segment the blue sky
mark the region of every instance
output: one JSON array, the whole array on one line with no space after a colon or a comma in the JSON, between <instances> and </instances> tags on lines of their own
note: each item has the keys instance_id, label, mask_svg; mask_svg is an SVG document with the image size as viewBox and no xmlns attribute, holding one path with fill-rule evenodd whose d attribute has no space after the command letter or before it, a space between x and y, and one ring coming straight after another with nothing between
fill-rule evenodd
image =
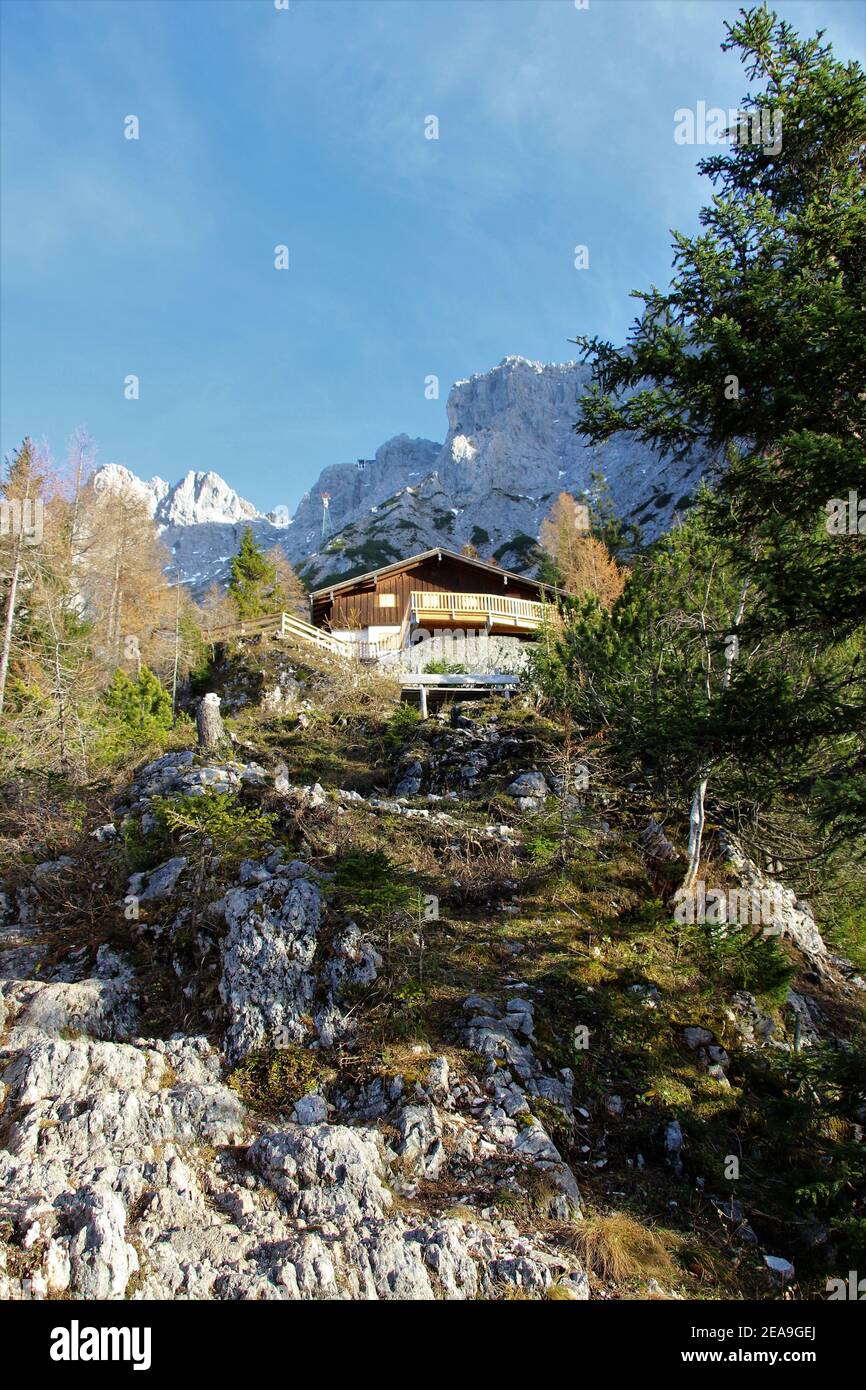
<instances>
[{"instance_id":1,"label":"blue sky","mask_svg":"<svg viewBox=\"0 0 866 1390\"><path fill-rule=\"evenodd\" d=\"M2 353L0 446L5 454L30 432L62 456L69 433L83 423L98 443L99 458L173 481L188 469L214 468L258 506L294 505L325 465L367 455L395 432L443 439L449 384L515 353L545 361L568 361L578 331L623 340L635 308L628 291L668 280L670 227L692 230L706 189L694 169L702 150L673 143L673 112L699 102L733 108L749 86L738 60L718 49L735 0L592 0L585 12L568 0L291 0L287 13L268 0L2 0ZM823 26L840 56L864 58L866 0L779 0L775 8L804 32ZM289 246L289 270L274 270L274 246ZM589 247L590 269L574 270L576 244ZM140 399L123 398L128 374L140 377ZM124 139L124 117L140 120L140 140ZM425 377L440 378L440 400L425 399ZM439 140L424 139L428 115L439 120Z\"/></svg>"}]
</instances>

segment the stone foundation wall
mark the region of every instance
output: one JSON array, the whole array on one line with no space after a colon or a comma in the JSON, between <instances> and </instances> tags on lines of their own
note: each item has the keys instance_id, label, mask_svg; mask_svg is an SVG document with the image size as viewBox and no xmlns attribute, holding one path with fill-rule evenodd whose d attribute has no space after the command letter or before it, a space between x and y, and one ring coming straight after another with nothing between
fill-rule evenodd
<instances>
[{"instance_id":1,"label":"stone foundation wall","mask_svg":"<svg viewBox=\"0 0 866 1390\"><path fill-rule=\"evenodd\" d=\"M386 663L408 672L422 673L431 662L444 662L463 666L468 673L489 674L521 673L525 668L534 643L522 641L517 637L481 634L469 635L459 631L434 634L397 654Z\"/></svg>"}]
</instances>

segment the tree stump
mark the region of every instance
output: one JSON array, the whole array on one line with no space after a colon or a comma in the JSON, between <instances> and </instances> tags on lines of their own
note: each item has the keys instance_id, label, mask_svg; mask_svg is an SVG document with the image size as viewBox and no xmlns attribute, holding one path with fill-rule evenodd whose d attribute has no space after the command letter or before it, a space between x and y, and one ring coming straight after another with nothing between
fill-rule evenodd
<instances>
[{"instance_id":1,"label":"tree stump","mask_svg":"<svg viewBox=\"0 0 866 1390\"><path fill-rule=\"evenodd\" d=\"M198 746L201 750L215 750L224 742L226 736L220 712L220 697L214 693L208 693L203 697L198 706L196 719Z\"/></svg>"}]
</instances>

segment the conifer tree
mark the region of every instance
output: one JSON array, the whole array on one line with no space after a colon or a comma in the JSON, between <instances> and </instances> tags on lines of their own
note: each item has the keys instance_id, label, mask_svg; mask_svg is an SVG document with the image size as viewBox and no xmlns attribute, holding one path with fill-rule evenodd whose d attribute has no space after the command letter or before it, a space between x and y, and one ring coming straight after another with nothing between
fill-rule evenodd
<instances>
[{"instance_id":1,"label":"conifer tree","mask_svg":"<svg viewBox=\"0 0 866 1390\"><path fill-rule=\"evenodd\" d=\"M715 490L703 508L715 562L735 579L724 633L708 637L716 661L725 649L733 653L715 697L717 733L761 731L751 742L752 756L772 779L796 745L804 772L822 795L832 786L826 815L841 833L851 822L837 807L866 802L866 700L863 625L866 618L866 537L848 524L843 535L827 532L828 511L835 500L865 493L863 361L866 357L866 75L857 63L838 63L820 35L803 40L764 5L741 11L721 47L738 51L750 78L765 85L742 103L756 127L781 130L781 142L735 142L730 153L703 159L698 167L716 189L697 237L674 235L674 273L670 288L638 294L645 304L624 351L593 337L577 340L594 367L595 386L583 402L578 429L594 443L625 432L675 458L702 448L720 461ZM717 764L712 739L702 747L693 739L705 717L699 711L688 735L694 752L692 878L700 848L704 792ZM736 657L744 645L763 646L768 659L750 669ZM700 621L703 595L696 590L690 612ZM658 681L671 680L663 664Z\"/></svg>"},{"instance_id":2,"label":"conifer tree","mask_svg":"<svg viewBox=\"0 0 866 1390\"><path fill-rule=\"evenodd\" d=\"M278 610L282 603L282 596L277 587L277 570L275 562L264 553L257 544L251 527L247 526L242 535L239 549L231 562L231 577L227 593L234 602L240 620L257 618Z\"/></svg>"},{"instance_id":3,"label":"conifer tree","mask_svg":"<svg viewBox=\"0 0 866 1390\"><path fill-rule=\"evenodd\" d=\"M151 736L170 727L172 719L172 705L170 693L161 683L155 673L144 664L134 678L121 668L115 672L106 695L106 703L132 737L139 738Z\"/></svg>"}]
</instances>

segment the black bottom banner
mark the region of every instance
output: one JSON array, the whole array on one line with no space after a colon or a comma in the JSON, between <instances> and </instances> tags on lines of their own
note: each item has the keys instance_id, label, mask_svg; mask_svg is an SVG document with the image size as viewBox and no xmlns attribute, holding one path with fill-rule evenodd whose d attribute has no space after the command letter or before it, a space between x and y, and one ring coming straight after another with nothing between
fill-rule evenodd
<instances>
[{"instance_id":1,"label":"black bottom banner","mask_svg":"<svg viewBox=\"0 0 866 1390\"><path fill-rule=\"evenodd\" d=\"M857 1299L813 1303L765 1302L591 1301L564 1306L526 1302L476 1303L343 1302L339 1301L226 1303L154 1302L79 1303L56 1301L0 1304L0 1334L7 1349L14 1345L25 1355L27 1366L51 1382L72 1376L99 1377L99 1371L145 1375L211 1374L222 1379L244 1367L246 1375L267 1364L298 1368L296 1353L318 1347L332 1376L339 1369L392 1379L399 1362L403 1336L414 1367L411 1379L441 1377L444 1362L435 1355L421 1364L416 1359L426 1337L459 1336L461 1374L473 1365L488 1374L501 1356L511 1369L516 1335L578 1335L582 1342L566 1344L603 1357L611 1371L669 1372L676 1367L697 1378L708 1368L762 1367L769 1371L806 1368L824 1377L860 1359L865 1323Z\"/></svg>"}]
</instances>

